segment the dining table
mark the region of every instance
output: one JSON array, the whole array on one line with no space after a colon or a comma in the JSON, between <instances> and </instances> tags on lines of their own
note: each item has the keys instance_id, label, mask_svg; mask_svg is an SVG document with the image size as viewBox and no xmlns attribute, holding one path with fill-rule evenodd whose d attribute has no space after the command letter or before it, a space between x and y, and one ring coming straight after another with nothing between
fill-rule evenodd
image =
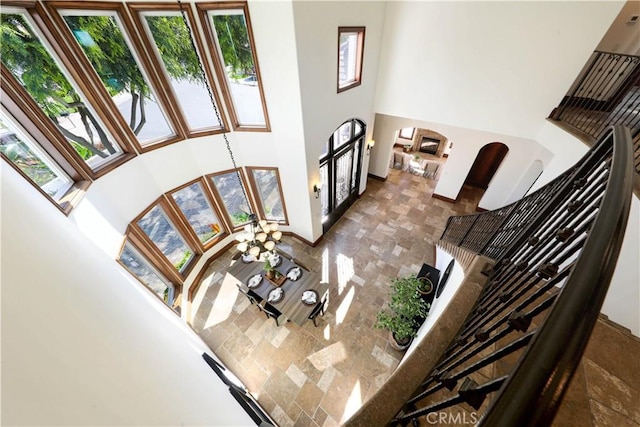
<instances>
[{"instance_id":1,"label":"dining table","mask_svg":"<svg viewBox=\"0 0 640 427\"><path fill-rule=\"evenodd\" d=\"M244 291L252 291L279 311L289 320L302 327L318 303L322 301L328 291L329 284L325 282L314 272L296 264L292 259L280 253L280 262L271 266L286 278L280 287L266 277L264 269L265 261L248 260L242 256L226 271L229 276L233 277ZM273 302L269 301L269 293L278 287L285 293L281 298ZM303 301L303 295L307 291L313 291L317 294L315 303L308 303ZM294 280L286 276L290 270L296 267L300 268L301 275ZM249 281L256 275L262 275L259 285L249 287Z\"/></svg>"}]
</instances>

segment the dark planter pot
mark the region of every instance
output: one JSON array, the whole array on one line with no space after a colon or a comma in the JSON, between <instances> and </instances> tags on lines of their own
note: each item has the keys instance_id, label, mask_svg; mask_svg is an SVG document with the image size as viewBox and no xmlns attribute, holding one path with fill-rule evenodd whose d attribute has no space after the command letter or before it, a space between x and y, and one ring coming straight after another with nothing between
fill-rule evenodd
<instances>
[{"instance_id":1,"label":"dark planter pot","mask_svg":"<svg viewBox=\"0 0 640 427\"><path fill-rule=\"evenodd\" d=\"M393 348L398 351L403 351L407 349L410 345L413 339L414 338L410 338L405 342L398 342L392 332L389 332L389 342L392 348Z\"/></svg>"}]
</instances>

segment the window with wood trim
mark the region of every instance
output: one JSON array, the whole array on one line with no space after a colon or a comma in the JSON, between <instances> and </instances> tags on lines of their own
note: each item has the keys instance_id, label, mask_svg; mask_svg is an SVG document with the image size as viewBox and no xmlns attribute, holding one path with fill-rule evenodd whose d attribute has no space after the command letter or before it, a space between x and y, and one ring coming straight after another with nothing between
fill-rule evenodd
<instances>
[{"instance_id":1,"label":"window with wood trim","mask_svg":"<svg viewBox=\"0 0 640 427\"><path fill-rule=\"evenodd\" d=\"M135 222L135 227L142 232L150 243L154 246L156 251L164 257L165 263L171 265L181 277L185 277L193 266L199 255L193 245L189 243L189 237L180 231L178 219L172 215L167 203L161 198L158 203L155 204L140 217Z\"/></svg>"},{"instance_id":2,"label":"window with wood trim","mask_svg":"<svg viewBox=\"0 0 640 427\"><path fill-rule=\"evenodd\" d=\"M162 82L162 86L169 91L169 100L180 114L178 116L189 137L200 136L220 132L226 127L220 107L220 102L210 67L204 66L205 75L203 76L199 62L206 65L207 61L203 54L203 45L194 26L194 18L189 4L181 5L189 26L185 25L179 4L155 4L134 3L129 5L136 25L144 36L142 42ZM210 89L223 124L218 120L209 93Z\"/></svg>"},{"instance_id":3,"label":"window with wood trim","mask_svg":"<svg viewBox=\"0 0 640 427\"><path fill-rule=\"evenodd\" d=\"M131 242L129 239L126 239L118 260L127 270L143 284L154 293L170 307L174 305L176 294L176 286L154 267Z\"/></svg>"},{"instance_id":4,"label":"window with wood trim","mask_svg":"<svg viewBox=\"0 0 640 427\"><path fill-rule=\"evenodd\" d=\"M247 3L197 3L203 27L208 38L210 46L215 46L214 56L216 69L223 88L223 92L234 126L235 130L269 130L269 123L259 70L250 23Z\"/></svg>"},{"instance_id":5,"label":"window with wood trim","mask_svg":"<svg viewBox=\"0 0 640 427\"><path fill-rule=\"evenodd\" d=\"M288 222L278 169L276 168L268 168L246 167L253 192L257 199L260 217L270 221L288 224Z\"/></svg>"},{"instance_id":6,"label":"window with wood trim","mask_svg":"<svg viewBox=\"0 0 640 427\"><path fill-rule=\"evenodd\" d=\"M0 148L3 158L20 170L31 182L37 186L55 201L59 201L73 185L73 180L36 144L30 138L5 112L0 112Z\"/></svg>"},{"instance_id":7,"label":"window with wood trim","mask_svg":"<svg viewBox=\"0 0 640 427\"><path fill-rule=\"evenodd\" d=\"M110 105L106 106L125 128L140 151L144 151L151 147L177 141L183 137L178 134L171 112L163 104L155 83L144 65L144 58L138 56L131 34L136 35L120 3L96 3L94 9L86 9L93 3L77 2L47 2L53 9L52 14L62 28L66 28L61 33L72 47L79 62L79 68L86 71L88 79L100 86L103 97L110 99Z\"/></svg>"},{"instance_id":8,"label":"window with wood trim","mask_svg":"<svg viewBox=\"0 0 640 427\"><path fill-rule=\"evenodd\" d=\"M236 230L249 223L250 202L247 190L246 182L240 169L236 170L230 170L216 173L208 176L218 199L224 208L228 220L234 230Z\"/></svg>"},{"instance_id":9,"label":"window with wood trim","mask_svg":"<svg viewBox=\"0 0 640 427\"><path fill-rule=\"evenodd\" d=\"M171 199L175 204L177 208L191 228L193 232L204 249L211 247L223 237L226 233L226 228L220 219L220 215L203 179L200 178L194 182L189 183L174 191L170 192Z\"/></svg>"},{"instance_id":10,"label":"window with wood trim","mask_svg":"<svg viewBox=\"0 0 640 427\"><path fill-rule=\"evenodd\" d=\"M115 140L105 125L103 120L62 66L47 42L37 28L31 16L25 10L5 8L1 14L2 28L1 58L2 62L2 85L6 88L14 102L21 104L19 108L28 115L31 122L49 122L42 124L51 135L50 139L83 167L88 172L95 176L97 171L123 154L124 150Z\"/></svg>"},{"instance_id":11,"label":"window with wood trim","mask_svg":"<svg viewBox=\"0 0 640 427\"><path fill-rule=\"evenodd\" d=\"M363 59L365 27L338 27L338 58L337 62L338 68L338 80L337 89L338 93L352 88L361 84L361 79Z\"/></svg>"}]
</instances>

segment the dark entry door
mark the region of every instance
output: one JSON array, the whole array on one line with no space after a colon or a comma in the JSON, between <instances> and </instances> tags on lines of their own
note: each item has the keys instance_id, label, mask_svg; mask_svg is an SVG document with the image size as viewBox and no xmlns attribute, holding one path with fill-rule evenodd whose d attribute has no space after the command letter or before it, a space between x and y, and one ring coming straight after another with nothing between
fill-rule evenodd
<instances>
[{"instance_id":1,"label":"dark entry door","mask_svg":"<svg viewBox=\"0 0 640 427\"><path fill-rule=\"evenodd\" d=\"M508 151L508 147L504 144L500 143L491 143L481 148L465 180L464 184L474 187L486 190L490 182Z\"/></svg>"},{"instance_id":2,"label":"dark entry door","mask_svg":"<svg viewBox=\"0 0 640 427\"><path fill-rule=\"evenodd\" d=\"M334 133L328 141L328 149L320 161L320 176L322 183L321 201L322 213L323 233L327 232L330 228L356 200L358 196L362 163L362 149L366 132L365 124L355 118L344 123Z\"/></svg>"}]
</instances>

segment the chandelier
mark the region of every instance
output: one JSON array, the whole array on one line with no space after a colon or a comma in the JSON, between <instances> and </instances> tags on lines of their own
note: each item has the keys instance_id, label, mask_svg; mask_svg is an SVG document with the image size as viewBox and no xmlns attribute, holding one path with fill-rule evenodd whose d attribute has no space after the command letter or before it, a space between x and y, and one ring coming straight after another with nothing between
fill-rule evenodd
<instances>
[{"instance_id":1,"label":"chandelier","mask_svg":"<svg viewBox=\"0 0 640 427\"><path fill-rule=\"evenodd\" d=\"M250 223L245 226L243 232L237 234L236 239L239 243L236 247L245 256L253 256L257 261L264 254L272 251L282 236L282 232L278 231L278 223L269 223L265 220L258 220L257 215L252 213L250 216Z\"/></svg>"},{"instance_id":2,"label":"chandelier","mask_svg":"<svg viewBox=\"0 0 640 427\"><path fill-rule=\"evenodd\" d=\"M244 256L252 256L257 260L261 258L263 254L271 252L279 242L282 236L282 232L278 231L278 223L269 223L264 220L258 220L257 214L253 213L241 176L228 140L226 131L215 101L211 87L209 86L203 64L198 55L196 55L202 78L208 92L217 120L222 126L222 130L221 134L225 142L227 150L234 168L240 188L244 197L247 202L249 218L249 223L244 227L244 231L237 234L236 239L239 243L236 247ZM177 0L182 19L187 29L191 43L194 52L198 52L194 41L194 37L183 7L181 0Z\"/></svg>"}]
</instances>

